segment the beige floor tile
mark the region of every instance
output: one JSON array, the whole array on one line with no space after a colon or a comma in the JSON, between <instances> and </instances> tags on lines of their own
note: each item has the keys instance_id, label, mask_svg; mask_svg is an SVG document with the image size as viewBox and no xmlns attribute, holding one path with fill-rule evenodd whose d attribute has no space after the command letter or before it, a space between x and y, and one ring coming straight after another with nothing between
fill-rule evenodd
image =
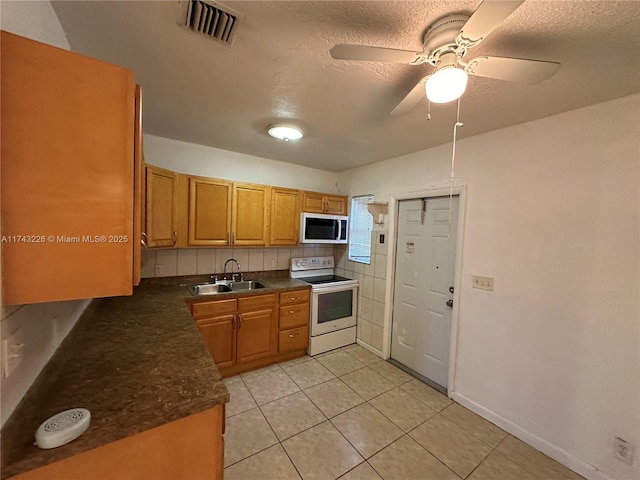
<instances>
[{"instance_id":1,"label":"beige floor tile","mask_svg":"<svg viewBox=\"0 0 640 480\"><path fill-rule=\"evenodd\" d=\"M224 437L224 463L225 467L244 459L249 456L261 451L277 443L277 438L270 427L259 409L256 408L231 417L226 420L226 429Z\"/></svg>"},{"instance_id":2,"label":"beige floor tile","mask_svg":"<svg viewBox=\"0 0 640 480\"><path fill-rule=\"evenodd\" d=\"M340 376L364 367L365 365L354 357L343 351L338 351L319 358L318 361L322 364L336 376Z\"/></svg>"},{"instance_id":3,"label":"beige floor tile","mask_svg":"<svg viewBox=\"0 0 640 480\"><path fill-rule=\"evenodd\" d=\"M367 367L347 374L341 377L341 380L367 401L374 397L394 388L394 384L390 382L370 368Z\"/></svg>"},{"instance_id":4,"label":"beige floor tile","mask_svg":"<svg viewBox=\"0 0 640 480\"><path fill-rule=\"evenodd\" d=\"M225 480L253 480L257 479L268 480L299 480L301 478L280 444L277 444L240 462L228 467L224 471L224 476Z\"/></svg>"},{"instance_id":5,"label":"beige floor tile","mask_svg":"<svg viewBox=\"0 0 640 480\"><path fill-rule=\"evenodd\" d=\"M409 432L429 418L436 414L434 410L421 402L407 392L398 388L393 389L369 401L370 404L382 413L405 432Z\"/></svg>"},{"instance_id":6,"label":"beige floor tile","mask_svg":"<svg viewBox=\"0 0 640 480\"><path fill-rule=\"evenodd\" d=\"M411 438L405 435L369 459L369 463L384 480L459 480L459 478L432 455Z\"/></svg>"},{"instance_id":7,"label":"beige floor tile","mask_svg":"<svg viewBox=\"0 0 640 480\"><path fill-rule=\"evenodd\" d=\"M396 385L401 385L410 381L415 378L410 375L386 361L382 361L369 365L372 369Z\"/></svg>"},{"instance_id":8,"label":"beige floor tile","mask_svg":"<svg viewBox=\"0 0 640 480\"><path fill-rule=\"evenodd\" d=\"M227 386L231 385L235 383L242 382L242 378L240 375L236 375L231 377L225 378L223 379L223 383Z\"/></svg>"},{"instance_id":9,"label":"beige floor tile","mask_svg":"<svg viewBox=\"0 0 640 480\"><path fill-rule=\"evenodd\" d=\"M516 463L535 476L541 479L568 480L576 480L584 478L542 453L536 450L513 436L508 435L497 448L496 450L512 461Z\"/></svg>"},{"instance_id":10,"label":"beige floor tile","mask_svg":"<svg viewBox=\"0 0 640 480\"><path fill-rule=\"evenodd\" d=\"M260 375L244 378L245 383L258 405L262 405L299 391L300 389L287 374L278 367L278 369Z\"/></svg>"},{"instance_id":11,"label":"beige floor tile","mask_svg":"<svg viewBox=\"0 0 640 480\"><path fill-rule=\"evenodd\" d=\"M225 406L225 413L227 417L229 417L248 410L255 408L257 405L245 384L239 377L232 377L240 379L239 381L234 381L230 383L225 382L230 395L230 401Z\"/></svg>"},{"instance_id":12,"label":"beige floor tile","mask_svg":"<svg viewBox=\"0 0 640 480\"><path fill-rule=\"evenodd\" d=\"M369 404L365 403L335 417L331 421L338 430L358 451L364 458L368 458L402 436L404 432Z\"/></svg>"},{"instance_id":13,"label":"beige floor tile","mask_svg":"<svg viewBox=\"0 0 640 480\"><path fill-rule=\"evenodd\" d=\"M536 478L519 466L496 451L493 451L473 472L466 480L536 480Z\"/></svg>"},{"instance_id":14,"label":"beige floor tile","mask_svg":"<svg viewBox=\"0 0 640 480\"><path fill-rule=\"evenodd\" d=\"M309 361L285 368L285 371L298 386L303 390L318 384L323 383L336 377L320 363L317 360L313 359Z\"/></svg>"},{"instance_id":15,"label":"beige floor tile","mask_svg":"<svg viewBox=\"0 0 640 480\"><path fill-rule=\"evenodd\" d=\"M406 391L422 402L424 403L438 412L453 402L450 399L441 393L422 382L416 379L414 379L400 386L400 388Z\"/></svg>"},{"instance_id":16,"label":"beige floor tile","mask_svg":"<svg viewBox=\"0 0 640 480\"><path fill-rule=\"evenodd\" d=\"M302 363L309 361L313 359L313 357L306 355L302 356L294 359L279 363L278 365L282 368L293 366Z\"/></svg>"},{"instance_id":17,"label":"beige floor tile","mask_svg":"<svg viewBox=\"0 0 640 480\"><path fill-rule=\"evenodd\" d=\"M363 462L352 470L348 472L344 475L340 477L340 480L383 480L367 462Z\"/></svg>"},{"instance_id":18,"label":"beige floor tile","mask_svg":"<svg viewBox=\"0 0 640 480\"><path fill-rule=\"evenodd\" d=\"M330 422L325 422L288 439L282 443L285 450L304 480L333 480L350 470L363 461L363 459L335 428Z\"/></svg>"},{"instance_id":19,"label":"beige floor tile","mask_svg":"<svg viewBox=\"0 0 640 480\"><path fill-rule=\"evenodd\" d=\"M436 415L409 433L410 436L463 479L478 466L490 452L491 448L452 422L440 415Z\"/></svg>"},{"instance_id":20,"label":"beige floor tile","mask_svg":"<svg viewBox=\"0 0 640 480\"><path fill-rule=\"evenodd\" d=\"M259 369L253 370L240 374L240 377L244 380L255 377L263 375L269 373L278 372L282 370L278 364L274 364Z\"/></svg>"},{"instance_id":21,"label":"beige floor tile","mask_svg":"<svg viewBox=\"0 0 640 480\"><path fill-rule=\"evenodd\" d=\"M353 356L361 362L366 365L370 365L384 360L382 358L366 349L357 344L345 348L344 351Z\"/></svg>"},{"instance_id":22,"label":"beige floor tile","mask_svg":"<svg viewBox=\"0 0 640 480\"><path fill-rule=\"evenodd\" d=\"M364 402L364 400L343 382L337 378L327 382L317 385L305 390L304 392L322 412L326 417L331 418Z\"/></svg>"},{"instance_id":23,"label":"beige floor tile","mask_svg":"<svg viewBox=\"0 0 640 480\"><path fill-rule=\"evenodd\" d=\"M298 392L262 406L261 409L268 422L276 434L280 441L284 440L326 420L326 418L321 412L307 397L304 393Z\"/></svg>"},{"instance_id":24,"label":"beige floor tile","mask_svg":"<svg viewBox=\"0 0 640 480\"><path fill-rule=\"evenodd\" d=\"M490 446L495 447L506 437L507 433L498 427L462 406L456 403L453 403L441 411L442 415Z\"/></svg>"}]
</instances>

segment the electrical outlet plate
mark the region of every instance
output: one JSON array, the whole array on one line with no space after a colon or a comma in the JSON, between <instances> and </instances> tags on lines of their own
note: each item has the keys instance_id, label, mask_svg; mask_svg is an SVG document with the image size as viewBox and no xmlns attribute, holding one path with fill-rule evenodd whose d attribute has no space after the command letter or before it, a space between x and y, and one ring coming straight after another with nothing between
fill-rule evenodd
<instances>
[{"instance_id":1,"label":"electrical outlet plate","mask_svg":"<svg viewBox=\"0 0 640 480\"><path fill-rule=\"evenodd\" d=\"M155 267L155 274L158 275L162 275L163 271L162 265L160 264L156 264Z\"/></svg>"},{"instance_id":2,"label":"electrical outlet plate","mask_svg":"<svg viewBox=\"0 0 640 480\"><path fill-rule=\"evenodd\" d=\"M474 288L481 289L489 291L494 291L494 278L486 276L472 275L472 287Z\"/></svg>"},{"instance_id":3,"label":"electrical outlet plate","mask_svg":"<svg viewBox=\"0 0 640 480\"><path fill-rule=\"evenodd\" d=\"M615 437L614 442L614 457L619 460L628 465L632 465L635 451L635 447L631 444L623 439L619 437Z\"/></svg>"}]
</instances>

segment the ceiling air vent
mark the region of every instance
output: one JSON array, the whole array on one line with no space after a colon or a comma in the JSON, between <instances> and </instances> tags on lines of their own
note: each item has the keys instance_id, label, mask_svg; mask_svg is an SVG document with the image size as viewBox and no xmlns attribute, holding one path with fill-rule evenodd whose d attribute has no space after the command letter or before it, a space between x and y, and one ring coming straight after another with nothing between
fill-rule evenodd
<instances>
[{"instance_id":1,"label":"ceiling air vent","mask_svg":"<svg viewBox=\"0 0 640 480\"><path fill-rule=\"evenodd\" d=\"M198 0L186 0L180 2L180 13L179 24L184 25L196 32L200 33L218 41L226 45L232 45L234 40L235 33L242 17L242 16L229 8L213 2L205 2Z\"/></svg>"}]
</instances>

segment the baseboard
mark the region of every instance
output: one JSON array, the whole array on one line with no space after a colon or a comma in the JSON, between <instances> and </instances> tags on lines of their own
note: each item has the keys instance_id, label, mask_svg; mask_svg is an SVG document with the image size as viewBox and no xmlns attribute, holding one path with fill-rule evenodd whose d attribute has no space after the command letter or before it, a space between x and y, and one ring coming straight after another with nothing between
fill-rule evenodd
<instances>
[{"instance_id":1,"label":"baseboard","mask_svg":"<svg viewBox=\"0 0 640 480\"><path fill-rule=\"evenodd\" d=\"M584 462L561 448L526 430L520 426L503 417L471 400L458 392L451 392L451 398L460 404L506 431L507 432L562 464L573 471L583 476L589 480L613 480L596 468Z\"/></svg>"}]
</instances>

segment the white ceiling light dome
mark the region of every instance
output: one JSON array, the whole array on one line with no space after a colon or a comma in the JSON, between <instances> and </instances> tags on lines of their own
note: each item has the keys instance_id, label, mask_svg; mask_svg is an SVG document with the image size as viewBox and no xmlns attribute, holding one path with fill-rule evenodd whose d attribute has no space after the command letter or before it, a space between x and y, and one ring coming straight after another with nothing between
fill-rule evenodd
<instances>
[{"instance_id":1,"label":"white ceiling light dome","mask_svg":"<svg viewBox=\"0 0 640 480\"><path fill-rule=\"evenodd\" d=\"M303 136L303 131L299 128L293 125L279 124L275 124L268 127L268 134L273 137L281 140L288 141L293 141L301 139Z\"/></svg>"},{"instance_id":2,"label":"white ceiling light dome","mask_svg":"<svg viewBox=\"0 0 640 480\"><path fill-rule=\"evenodd\" d=\"M427 98L432 102L437 103L446 103L458 99L464 92L466 88L468 77L467 73L456 66L456 56L452 53L442 55L441 60L434 74L429 77L425 86Z\"/></svg>"}]
</instances>

